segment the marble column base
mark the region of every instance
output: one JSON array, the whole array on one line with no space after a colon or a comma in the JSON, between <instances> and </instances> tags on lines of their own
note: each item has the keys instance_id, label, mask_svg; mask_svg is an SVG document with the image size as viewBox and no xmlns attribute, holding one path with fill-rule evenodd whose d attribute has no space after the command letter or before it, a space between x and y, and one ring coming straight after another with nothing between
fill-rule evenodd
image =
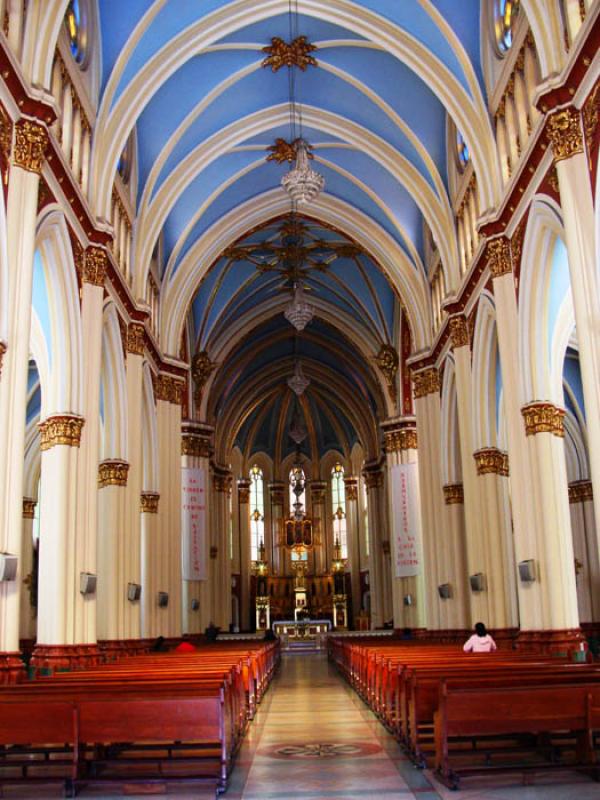
<instances>
[{"instance_id":1,"label":"marble column base","mask_svg":"<svg viewBox=\"0 0 600 800\"><path fill-rule=\"evenodd\" d=\"M97 665L101 661L99 649L95 643L89 644L55 645L35 644L30 664L37 672L46 671L81 669Z\"/></svg>"},{"instance_id":2,"label":"marble column base","mask_svg":"<svg viewBox=\"0 0 600 800\"><path fill-rule=\"evenodd\" d=\"M516 648L521 651L553 655L565 654L567 656L582 650L587 650L586 637L578 627L577 629L562 630L542 630L520 631L516 643Z\"/></svg>"},{"instance_id":3,"label":"marble column base","mask_svg":"<svg viewBox=\"0 0 600 800\"><path fill-rule=\"evenodd\" d=\"M27 677L24 664L18 652L16 653L0 653L0 685L7 685L23 682Z\"/></svg>"}]
</instances>

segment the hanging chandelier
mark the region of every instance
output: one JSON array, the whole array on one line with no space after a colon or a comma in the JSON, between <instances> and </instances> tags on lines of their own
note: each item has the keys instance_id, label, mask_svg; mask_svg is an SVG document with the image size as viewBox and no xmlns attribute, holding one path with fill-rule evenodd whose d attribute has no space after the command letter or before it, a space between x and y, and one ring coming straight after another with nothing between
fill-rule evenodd
<instances>
[{"instance_id":1,"label":"hanging chandelier","mask_svg":"<svg viewBox=\"0 0 600 800\"><path fill-rule=\"evenodd\" d=\"M304 204L314 200L323 189L325 184L324 177L310 167L306 143L301 137L295 141L296 149L296 166L283 176L281 183L284 188L294 203Z\"/></svg>"},{"instance_id":2,"label":"hanging chandelier","mask_svg":"<svg viewBox=\"0 0 600 800\"><path fill-rule=\"evenodd\" d=\"M310 385L310 380L305 377L301 366L300 361L296 361L294 375L287 380L288 385L299 398Z\"/></svg>"},{"instance_id":3,"label":"hanging chandelier","mask_svg":"<svg viewBox=\"0 0 600 800\"><path fill-rule=\"evenodd\" d=\"M298 332L302 331L310 322L314 315L313 308L308 302L304 294L303 285L300 283L294 285L294 294L291 302L285 309L284 314L285 318L289 321Z\"/></svg>"}]
</instances>

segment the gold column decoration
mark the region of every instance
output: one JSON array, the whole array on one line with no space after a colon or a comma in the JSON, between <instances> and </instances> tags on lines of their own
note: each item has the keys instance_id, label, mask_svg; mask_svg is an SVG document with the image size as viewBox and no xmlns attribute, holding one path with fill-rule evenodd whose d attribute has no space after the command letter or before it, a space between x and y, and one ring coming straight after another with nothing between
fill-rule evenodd
<instances>
[{"instance_id":1,"label":"gold column decoration","mask_svg":"<svg viewBox=\"0 0 600 800\"><path fill-rule=\"evenodd\" d=\"M443 485L444 500L446 505L460 504L464 504L464 491L462 483L458 483L454 484Z\"/></svg>"},{"instance_id":2,"label":"gold column decoration","mask_svg":"<svg viewBox=\"0 0 600 800\"><path fill-rule=\"evenodd\" d=\"M311 499L312 503L319 503L324 501L326 492L326 483L319 481L320 482L314 481L310 484Z\"/></svg>"},{"instance_id":3,"label":"gold column decoration","mask_svg":"<svg viewBox=\"0 0 600 800\"><path fill-rule=\"evenodd\" d=\"M221 469L213 473L213 486L216 492L231 493L232 485L232 478L231 474Z\"/></svg>"},{"instance_id":4,"label":"gold column decoration","mask_svg":"<svg viewBox=\"0 0 600 800\"><path fill-rule=\"evenodd\" d=\"M81 265L81 278L82 282L89 283L93 285L103 287L105 282L108 263L108 259L107 252L102 248L95 246L89 246L83 253L80 261Z\"/></svg>"},{"instance_id":5,"label":"gold column decoration","mask_svg":"<svg viewBox=\"0 0 600 800\"><path fill-rule=\"evenodd\" d=\"M344 477L345 495L347 500L356 501L358 498L358 479L352 476Z\"/></svg>"},{"instance_id":6,"label":"gold column decoration","mask_svg":"<svg viewBox=\"0 0 600 800\"><path fill-rule=\"evenodd\" d=\"M153 376L153 384L155 399L158 401L163 401L178 405L182 404L183 389L184 385L182 381L170 375L161 374L157 376Z\"/></svg>"},{"instance_id":7,"label":"gold column decoration","mask_svg":"<svg viewBox=\"0 0 600 800\"><path fill-rule=\"evenodd\" d=\"M99 464L98 477L98 488L103 488L109 486L126 486L129 468L129 464L125 461L114 459L107 459Z\"/></svg>"},{"instance_id":8,"label":"gold column decoration","mask_svg":"<svg viewBox=\"0 0 600 800\"><path fill-rule=\"evenodd\" d=\"M284 502L285 484L279 482L275 483L269 483L268 488L269 488L271 504L275 505L283 505Z\"/></svg>"},{"instance_id":9,"label":"gold column decoration","mask_svg":"<svg viewBox=\"0 0 600 800\"><path fill-rule=\"evenodd\" d=\"M599 107L600 103L600 84L599 82L585 102L583 108L583 120L585 137L588 156L589 167L591 171L593 165L592 154L594 138L600 115Z\"/></svg>"},{"instance_id":10,"label":"gold column decoration","mask_svg":"<svg viewBox=\"0 0 600 800\"><path fill-rule=\"evenodd\" d=\"M564 409L559 408L551 403L545 402L535 402L527 404L520 410L524 418L526 434L528 436L540 433L550 433L560 438L564 438L564 419L565 413Z\"/></svg>"},{"instance_id":11,"label":"gold column decoration","mask_svg":"<svg viewBox=\"0 0 600 800\"><path fill-rule=\"evenodd\" d=\"M127 332L126 347L128 353L143 356L145 348L145 329L143 324L135 322L128 324Z\"/></svg>"},{"instance_id":12,"label":"gold column decoration","mask_svg":"<svg viewBox=\"0 0 600 800\"><path fill-rule=\"evenodd\" d=\"M376 362L386 381L388 389L391 399L395 402L397 398L396 378L399 365L399 359L397 351L390 345L386 344L382 344L378 354L375 358Z\"/></svg>"},{"instance_id":13,"label":"gold column decoration","mask_svg":"<svg viewBox=\"0 0 600 800\"><path fill-rule=\"evenodd\" d=\"M491 272L492 278L497 278L512 272L512 263L510 243L508 239L504 237L500 237L487 243L487 264Z\"/></svg>"},{"instance_id":14,"label":"gold column decoration","mask_svg":"<svg viewBox=\"0 0 600 800\"><path fill-rule=\"evenodd\" d=\"M272 37L270 45L262 48L262 52L266 53L267 57L263 61L261 66L265 68L270 67L274 73L285 66L290 68L296 66L302 71L305 71L309 65L318 66L316 59L309 54L317 50L316 46L309 43L306 36L299 36L289 44L279 37Z\"/></svg>"},{"instance_id":15,"label":"gold column decoration","mask_svg":"<svg viewBox=\"0 0 600 800\"><path fill-rule=\"evenodd\" d=\"M23 509L22 514L23 518L28 519L34 519L35 513L35 509L38 501L28 497L23 497Z\"/></svg>"},{"instance_id":16,"label":"gold column decoration","mask_svg":"<svg viewBox=\"0 0 600 800\"><path fill-rule=\"evenodd\" d=\"M206 351L200 351L193 356L192 363L191 372L195 387L195 394L194 398L197 405L201 402L202 394L205 384L217 365L216 363L212 362Z\"/></svg>"},{"instance_id":17,"label":"gold column decoration","mask_svg":"<svg viewBox=\"0 0 600 800\"><path fill-rule=\"evenodd\" d=\"M81 433L85 420L78 415L66 414L50 416L44 421L38 424L40 432L40 449L44 451L59 445L80 447Z\"/></svg>"},{"instance_id":18,"label":"gold column decoration","mask_svg":"<svg viewBox=\"0 0 600 800\"><path fill-rule=\"evenodd\" d=\"M1 376L3 357L6 352L7 348L6 344L4 342L0 341L0 376Z\"/></svg>"},{"instance_id":19,"label":"gold column decoration","mask_svg":"<svg viewBox=\"0 0 600 800\"><path fill-rule=\"evenodd\" d=\"M211 454L210 438L197 433L187 432L182 434L181 449L182 455L191 457L202 458L209 458Z\"/></svg>"},{"instance_id":20,"label":"gold column decoration","mask_svg":"<svg viewBox=\"0 0 600 800\"><path fill-rule=\"evenodd\" d=\"M412 427L403 427L390 430L384 431L384 449L386 453L397 452L411 449L418 450L417 429Z\"/></svg>"},{"instance_id":21,"label":"gold column decoration","mask_svg":"<svg viewBox=\"0 0 600 800\"><path fill-rule=\"evenodd\" d=\"M148 513L157 514L159 505L160 494L151 492L142 492L140 498L140 509L141 513Z\"/></svg>"},{"instance_id":22,"label":"gold column decoration","mask_svg":"<svg viewBox=\"0 0 600 800\"><path fill-rule=\"evenodd\" d=\"M47 129L39 123L23 119L17 122L15 126L15 143L13 153L13 164L27 171L40 175L44 162L49 141Z\"/></svg>"},{"instance_id":23,"label":"gold column decoration","mask_svg":"<svg viewBox=\"0 0 600 800\"><path fill-rule=\"evenodd\" d=\"M567 159L578 153L583 153L583 136L581 127L580 112L574 108L568 108L555 112L549 116L547 126L548 136L553 152L555 162Z\"/></svg>"},{"instance_id":24,"label":"gold column decoration","mask_svg":"<svg viewBox=\"0 0 600 800\"><path fill-rule=\"evenodd\" d=\"M449 318L449 328L451 344L453 349L468 346L470 345L470 339L467 321L464 315L459 315Z\"/></svg>"},{"instance_id":25,"label":"gold column decoration","mask_svg":"<svg viewBox=\"0 0 600 800\"><path fill-rule=\"evenodd\" d=\"M487 474L495 474L506 477L509 475L509 461L507 453L493 447L491 448L484 448L477 451L473 454L476 464L477 474L481 476Z\"/></svg>"},{"instance_id":26,"label":"gold column decoration","mask_svg":"<svg viewBox=\"0 0 600 800\"><path fill-rule=\"evenodd\" d=\"M434 393L439 393L440 389L440 378L439 371L435 366L421 371L412 373L412 377L414 390L414 398L418 399Z\"/></svg>"},{"instance_id":27,"label":"gold column decoration","mask_svg":"<svg viewBox=\"0 0 600 800\"><path fill-rule=\"evenodd\" d=\"M13 136L13 123L5 108L0 103L0 151L3 161L3 180L5 185L8 185L9 170Z\"/></svg>"},{"instance_id":28,"label":"gold column decoration","mask_svg":"<svg viewBox=\"0 0 600 800\"><path fill-rule=\"evenodd\" d=\"M383 486L383 474L382 469L378 468L374 470L363 470L363 474L367 490L379 488Z\"/></svg>"},{"instance_id":29,"label":"gold column decoration","mask_svg":"<svg viewBox=\"0 0 600 800\"><path fill-rule=\"evenodd\" d=\"M251 480L243 478L238 480L237 484L238 490L238 500L240 504L248 504L250 497L250 492Z\"/></svg>"},{"instance_id":30,"label":"gold column decoration","mask_svg":"<svg viewBox=\"0 0 600 800\"><path fill-rule=\"evenodd\" d=\"M570 503L581 503L593 500L593 487L591 481L587 480L578 480L580 481L575 481L569 484L568 488L569 500Z\"/></svg>"}]
</instances>

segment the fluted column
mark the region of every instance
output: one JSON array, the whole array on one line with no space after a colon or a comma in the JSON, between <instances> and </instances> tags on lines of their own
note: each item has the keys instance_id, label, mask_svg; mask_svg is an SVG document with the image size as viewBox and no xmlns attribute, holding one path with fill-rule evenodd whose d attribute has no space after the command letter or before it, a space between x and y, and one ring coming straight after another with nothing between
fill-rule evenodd
<instances>
[{"instance_id":1,"label":"fluted column","mask_svg":"<svg viewBox=\"0 0 600 800\"><path fill-rule=\"evenodd\" d=\"M358 505L358 478L347 475L344 479L346 506L346 528L348 553L347 558L347 567L350 572L350 578L353 618L350 622L350 627L354 627L354 619L360 610L360 563L359 540Z\"/></svg>"},{"instance_id":2,"label":"fluted column","mask_svg":"<svg viewBox=\"0 0 600 800\"><path fill-rule=\"evenodd\" d=\"M319 520L320 545L314 548L314 571L315 575L324 575L329 571L329 567L333 553L332 544L328 538L328 532L326 504L326 483L321 481L310 481L311 508L312 520Z\"/></svg>"},{"instance_id":3,"label":"fluted column","mask_svg":"<svg viewBox=\"0 0 600 800\"><path fill-rule=\"evenodd\" d=\"M226 467L214 464L213 471L214 502L211 515L211 543L210 547L211 565L211 582L213 597L213 623L224 630L228 630L231 619L231 564L229 554L229 521L231 510L231 496L232 478L230 470Z\"/></svg>"},{"instance_id":4,"label":"fluted column","mask_svg":"<svg viewBox=\"0 0 600 800\"><path fill-rule=\"evenodd\" d=\"M47 129L33 121L21 120L15 126L15 138L8 191L6 220L8 269L6 337L0 384L0 550L20 557L22 536L23 463L31 314L32 283L39 179L48 143ZM11 680L23 666L18 658L19 640L19 584L23 576L19 565L16 581L0 583L0 682Z\"/></svg>"},{"instance_id":5,"label":"fluted column","mask_svg":"<svg viewBox=\"0 0 600 800\"><path fill-rule=\"evenodd\" d=\"M269 495L271 507L271 529L270 544L267 549L272 567L272 572L274 575L281 576L285 575L285 549L280 544L280 536L282 528L284 513L284 499L285 485L282 481L268 483Z\"/></svg>"},{"instance_id":6,"label":"fluted column","mask_svg":"<svg viewBox=\"0 0 600 800\"><path fill-rule=\"evenodd\" d=\"M441 584L450 583L451 603L444 600L440 607L441 623L449 628L466 628L470 626L470 605L466 547L464 504L464 493L462 483L443 485L445 527L449 545L450 561L448 572L439 574Z\"/></svg>"},{"instance_id":7,"label":"fluted column","mask_svg":"<svg viewBox=\"0 0 600 800\"><path fill-rule=\"evenodd\" d=\"M555 112L549 117L547 128L553 152L560 192L562 213L568 256L570 279L576 323L580 365L584 395L591 478L594 489L596 544L600 551L600 338L598 334L598 321L600 317L600 282L598 277L596 231L594 203L590 178L590 165L585 154L581 115L578 109L571 107Z\"/></svg>"},{"instance_id":8,"label":"fluted column","mask_svg":"<svg viewBox=\"0 0 600 800\"><path fill-rule=\"evenodd\" d=\"M250 630L254 623L252 611L250 604L250 597L252 566L251 557L251 543L249 498L251 481L245 478L237 480L237 488L239 523L240 553L240 576L241 583L240 626L241 630Z\"/></svg>"},{"instance_id":9,"label":"fluted column","mask_svg":"<svg viewBox=\"0 0 600 800\"><path fill-rule=\"evenodd\" d=\"M212 614L209 578L209 541L210 489L210 470L211 438L213 430L210 426L186 422L182 429L182 468L193 468L201 471L203 475L203 490L201 503L204 507L204 521L203 525L205 537L202 545L203 549L199 556L201 567L205 570L206 578L201 580L185 580L184 574L183 589L183 630L188 633L200 633L210 624Z\"/></svg>"},{"instance_id":10,"label":"fluted column","mask_svg":"<svg viewBox=\"0 0 600 800\"><path fill-rule=\"evenodd\" d=\"M421 498L421 517L423 564L425 577L424 594L420 602L424 606L420 619L428 629L438 630L444 626L437 586L449 579L446 563L445 539L440 536L440 521L443 515L442 476L441 471L441 429L440 384L439 371L434 366L413 373L415 409L418 439L420 446L418 462L419 466L419 482Z\"/></svg>"},{"instance_id":11,"label":"fluted column","mask_svg":"<svg viewBox=\"0 0 600 800\"><path fill-rule=\"evenodd\" d=\"M579 614L580 622L600 622L600 566L595 537L593 497L593 488L590 480L579 480L569 484L569 497L572 529Z\"/></svg>"},{"instance_id":12,"label":"fluted column","mask_svg":"<svg viewBox=\"0 0 600 800\"><path fill-rule=\"evenodd\" d=\"M30 640L36 638L36 624L34 614L34 609L31 603L31 589L34 578L33 573L34 550L33 545L33 523L37 501L31 498L23 498L23 517L21 559L20 604L20 640Z\"/></svg>"},{"instance_id":13,"label":"fluted column","mask_svg":"<svg viewBox=\"0 0 600 800\"><path fill-rule=\"evenodd\" d=\"M383 424L384 436L384 448L386 455L388 474L388 503L389 507L392 566L391 580L392 584L394 628L425 628L425 583L421 540L420 519L418 539L415 543L418 563L414 575L403 577L396 577L395 566L400 556L396 551L398 543L398 533L394 528L395 520L393 512L394 499L391 495L394 489L391 479L393 467L405 464L417 464L418 458L416 421L412 419L389 421ZM414 501L420 513L420 499L418 491ZM409 595L413 601L411 605L406 605L403 599Z\"/></svg>"},{"instance_id":14,"label":"fluted column","mask_svg":"<svg viewBox=\"0 0 600 800\"><path fill-rule=\"evenodd\" d=\"M70 665L73 652L66 653L63 648L76 644L74 620L75 595L79 593L79 575L75 558L77 536L76 505L79 447L84 419L76 415L65 414L50 416L40 424L41 460L41 497L40 518L44 521L40 537L39 556L38 611L37 643L33 659L36 666L54 668Z\"/></svg>"},{"instance_id":15,"label":"fluted column","mask_svg":"<svg viewBox=\"0 0 600 800\"><path fill-rule=\"evenodd\" d=\"M369 566L369 579L371 603L371 628L379 628L392 617L392 602L389 572L389 557L384 551L384 542L389 549L389 541L385 517L384 478L380 462L366 463L363 473L366 482L368 510L370 547ZM390 593L386 598L386 587Z\"/></svg>"},{"instance_id":16,"label":"fluted column","mask_svg":"<svg viewBox=\"0 0 600 800\"><path fill-rule=\"evenodd\" d=\"M143 638L156 638L159 634L157 595L159 590L159 566L158 557L160 549L158 519L160 496L157 492L143 492L140 497L141 531L141 579L142 583L141 604L141 634Z\"/></svg>"}]
</instances>

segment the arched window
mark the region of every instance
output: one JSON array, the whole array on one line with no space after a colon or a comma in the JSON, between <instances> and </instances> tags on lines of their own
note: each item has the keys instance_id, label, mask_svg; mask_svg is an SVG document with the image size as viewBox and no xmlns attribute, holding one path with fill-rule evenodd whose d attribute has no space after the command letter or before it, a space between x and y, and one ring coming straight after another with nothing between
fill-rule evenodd
<instances>
[{"instance_id":1,"label":"arched window","mask_svg":"<svg viewBox=\"0 0 600 800\"><path fill-rule=\"evenodd\" d=\"M259 545L264 542L264 482L262 470L255 464L250 471L250 478L251 482L250 491L250 515L251 547L251 560L256 561L259 557Z\"/></svg>"},{"instance_id":2,"label":"arched window","mask_svg":"<svg viewBox=\"0 0 600 800\"><path fill-rule=\"evenodd\" d=\"M332 505L333 519L333 528L334 542L339 541L341 548L341 552L342 558L348 558L347 545L346 516L345 483L344 485L344 467L338 462L333 468L331 474Z\"/></svg>"},{"instance_id":3,"label":"arched window","mask_svg":"<svg viewBox=\"0 0 600 800\"><path fill-rule=\"evenodd\" d=\"M127 141L125 146L122 151L117 164L117 171L121 178L124 184L128 185L131 174L131 168L133 157L133 138L130 136Z\"/></svg>"},{"instance_id":4,"label":"arched window","mask_svg":"<svg viewBox=\"0 0 600 800\"><path fill-rule=\"evenodd\" d=\"M493 0L494 4L494 13L493 17L495 42L499 55L503 56L512 48L514 29L518 15L520 6L519 0Z\"/></svg>"},{"instance_id":5,"label":"arched window","mask_svg":"<svg viewBox=\"0 0 600 800\"><path fill-rule=\"evenodd\" d=\"M470 153L467 145L461 133L457 129L456 134L456 152L459 171L462 173L465 169L470 160Z\"/></svg>"},{"instance_id":6,"label":"arched window","mask_svg":"<svg viewBox=\"0 0 600 800\"><path fill-rule=\"evenodd\" d=\"M89 43L89 11L86 0L70 0L65 16L65 23L67 30L71 52L74 60L82 69L87 67Z\"/></svg>"}]
</instances>

